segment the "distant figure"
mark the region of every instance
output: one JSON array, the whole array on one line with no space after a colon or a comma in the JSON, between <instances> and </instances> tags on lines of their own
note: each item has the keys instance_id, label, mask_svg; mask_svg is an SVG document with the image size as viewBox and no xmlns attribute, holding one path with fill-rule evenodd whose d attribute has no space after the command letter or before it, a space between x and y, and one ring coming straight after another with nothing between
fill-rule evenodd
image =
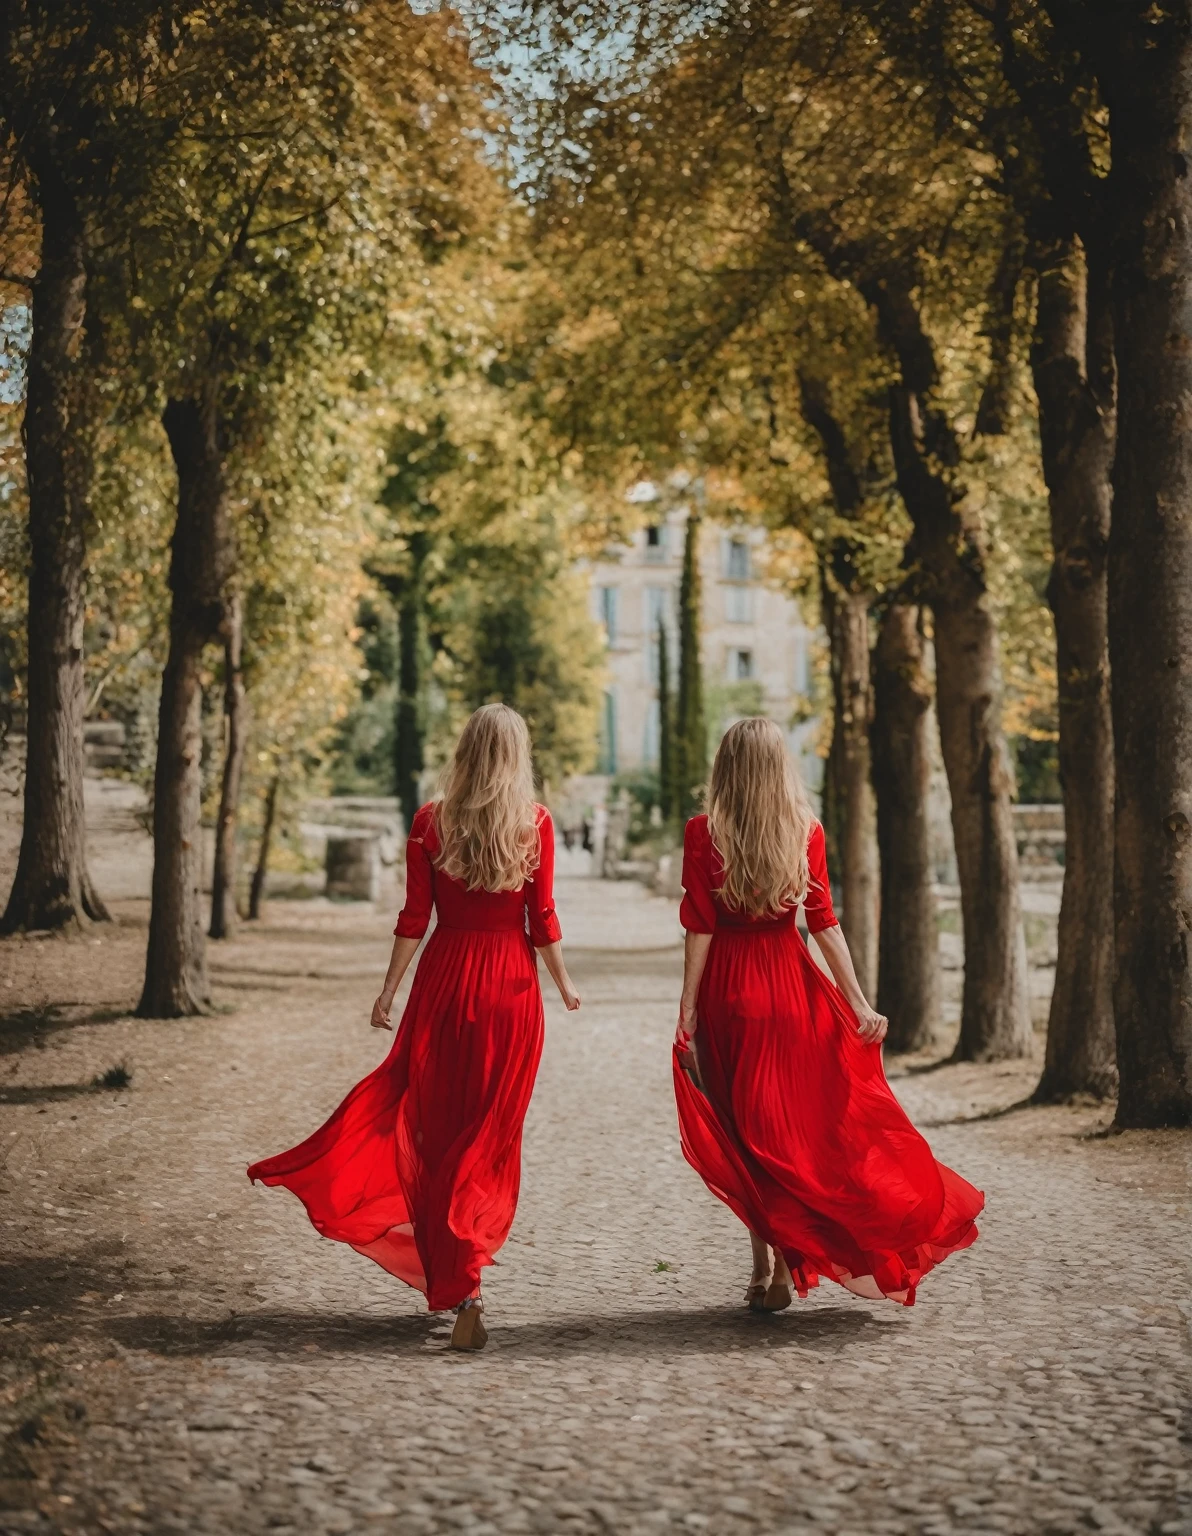
<instances>
[{"instance_id":1,"label":"distant figure","mask_svg":"<svg viewBox=\"0 0 1192 1536\"><path fill-rule=\"evenodd\" d=\"M301 1199L320 1234L349 1244L425 1295L431 1311L458 1308L451 1347L476 1351L488 1341L482 1317L481 1272L508 1236L518 1201L522 1129L543 1045L543 1005L533 949L538 948L569 1012L581 1006L565 967L553 896L554 840L550 815L534 801L529 730L521 716L502 704L489 704L476 711L465 726L444 777L441 796L415 813L406 849L406 895L384 984L372 1010L371 1025L388 1030L395 994L436 909L438 922L419 964L395 1041L386 1061L355 1087L323 1127L297 1148L249 1167L249 1179L288 1188Z\"/></svg>"},{"instance_id":2,"label":"distant figure","mask_svg":"<svg viewBox=\"0 0 1192 1536\"><path fill-rule=\"evenodd\" d=\"M885 1081L880 1048L888 1023L864 998L831 904L823 828L815 821L778 727L764 719L743 719L729 728L714 759L707 813L689 821L685 833L681 922L686 931L684 979L674 1053L674 1076L683 1152L711 1189L749 1227L754 1264L744 1300L751 1310L782 1310L826 1276L862 1296L913 1304L920 1279L946 1256L975 1242L983 1195L934 1158ZM837 983L823 975L795 926L798 903Z\"/></svg>"},{"instance_id":3,"label":"distant figure","mask_svg":"<svg viewBox=\"0 0 1192 1536\"><path fill-rule=\"evenodd\" d=\"M585 815L582 825L582 850L591 854L594 846L593 839L593 824L591 816Z\"/></svg>"}]
</instances>

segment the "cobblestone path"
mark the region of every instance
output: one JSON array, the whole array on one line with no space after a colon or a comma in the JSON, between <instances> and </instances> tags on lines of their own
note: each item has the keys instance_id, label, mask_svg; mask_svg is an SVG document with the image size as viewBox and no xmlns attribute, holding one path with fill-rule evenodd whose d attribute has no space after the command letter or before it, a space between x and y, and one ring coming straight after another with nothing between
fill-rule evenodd
<instances>
[{"instance_id":1,"label":"cobblestone path","mask_svg":"<svg viewBox=\"0 0 1192 1536\"><path fill-rule=\"evenodd\" d=\"M389 1046L365 1024L384 961L391 916L317 903L274 904L263 930L212 951L221 1013L181 1024L130 1020L144 944L144 903L117 903L121 926L92 940L16 940L0 948L0 1234L0 1531L198 1533L739 1533L1191 1532L1192 1140L1182 1135L1097 1136L1104 1110L1071 1108L979 1116L1024 1096L1032 1068L945 1068L900 1075L899 1092L942 1156L988 1192L981 1242L930 1278L915 1309L859 1301L830 1286L776 1318L750 1317L739 1306L749 1258L745 1235L680 1159L667 1057L681 963L672 911L635 888L564 878L559 902L584 1009L574 1022L548 1000L548 1045L526 1136L522 1201L513 1236L486 1284L492 1343L480 1357L449 1355L446 1323L365 1259L316 1237L293 1198L247 1185L244 1164L304 1136ZM81 1088L121 1061L133 1072L126 1091Z\"/></svg>"}]
</instances>

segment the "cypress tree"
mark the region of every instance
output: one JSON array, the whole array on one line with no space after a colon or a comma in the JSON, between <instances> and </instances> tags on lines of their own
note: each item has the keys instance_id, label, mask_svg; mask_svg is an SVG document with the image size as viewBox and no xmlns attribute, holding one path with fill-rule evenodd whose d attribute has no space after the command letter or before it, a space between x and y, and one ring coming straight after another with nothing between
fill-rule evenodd
<instances>
[{"instance_id":1,"label":"cypress tree","mask_svg":"<svg viewBox=\"0 0 1192 1536\"><path fill-rule=\"evenodd\" d=\"M676 733L674 756L675 808L681 818L686 819L698 810L700 792L707 774L707 743L704 713L700 648L701 616L701 589L699 565L699 538L702 519L693 511L687 521L680 591L679 638L680 646Z\"/></svg>"},{"instance_id":2,"label":"cypress tree","mask_svg":"<svg viewBox=\"0 0 1192 1536\"><path fill-rule=\"evenodd\" d=\"M399 655L398 687L394 742L396 791L407 833L420 803L420 784L424 763L423 676L423 569L427 551L427 535L417 531L409 537L412 569L409 580L403 583L399 602L398 625Z\"/></svg>"},{"instance_id":3,"label":"cypress tree","mask_svg":"<svg viewBox=\"0 0 1192 1536\"><path fill-rule=\"evenodd\" d=\"M668 824L675 817L676 809L673 716L669 662L669 650L665 616L660 614L658 630L658 682L659 726L659 804L663 822Z\"/></svg>"}]
</instances>

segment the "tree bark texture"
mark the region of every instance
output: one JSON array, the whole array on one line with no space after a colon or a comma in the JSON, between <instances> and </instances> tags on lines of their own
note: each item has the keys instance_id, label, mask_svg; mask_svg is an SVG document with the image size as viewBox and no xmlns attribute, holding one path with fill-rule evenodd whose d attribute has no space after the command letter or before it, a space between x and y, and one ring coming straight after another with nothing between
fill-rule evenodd
<instances>
[{"instance_id":1,"label":"tree bark texture","mask_svg":"<svg viewBox=\"0 0 1192 1536\"><path fill-rule=\"evenodd\" d=\"M423 533L411 536L413 570L410 580L404 583L398 602L398 687L395 729L395 769L396 791L407 832L421 803L421 779L424 768L422 659L424 643L423 630L422 585L427 538Z\"/></svg>"},{"instance_id":2,"label":"tree bark texture","mask_svg":"<svg viewBox=\"0 0 1192 1536\"><path fill-rule=\"evenodd\" d=\"M1116 241L1113 286L1114 330L1119 377L1117 442L1108 566L1108 623L1115 753L1114 1005L1120 1086L1117 1120L1125 1128L1192 1124L1192 447L1192 17L1187 3L1162 7L1118 7L1106 27L1113 33L1106 75L1112 150L1110 197Z\"/></svg>"},{"instance_id":3,"label":"tree bark texture","mask_svg":"<svg viewBox=\"0 0 1192 1536\"><path fill-rule=\"evenodd\" d=\"M862 285L884 339L897 360L900 376L890 389L891 440L898 486L914 527L910 548L922 595L933 613L936 666L936 698L942 750L952 801L952 821L960 883L965 966L960 1034L955 1053L957 1060L989 1061L1029 1055L1033 1045L1027 984L1026 950L1019 902L1017 849L1011 809L1014 781L1001 721L1001 685L998 635L986 583L984 543L979 523L959 482L960 446L956 431L934 399L938 376L932 343L922 325L910 284L875 282Z\"/></svg>"},{"instance_id":4,"label":"tree bark texture","mask_svg":"<svg viewBox=\"0 0 1192 1536\"><path fill-rule=\"evenodd\" d=\"M23 828L16 872L0 931L59 928L109 916L88 875L85 843L83 721L85 703L83 633L89 503L93 458L92 392L84 352L87 313L87 272L84 228L74 198L48 168L38 178L43 227L40 270L33 287L31 343L24 424L31 559L28 602L28 716Z\"/></svg>"},{"instance_id":5,"label":"tree bark texture","mask_svg":"<svg viewBox=\"0 0 1192 1536\"><path fill-rule=\"evenodd\" d=\"M876 1007L890 1019L885 1047L893 1052L922 1050L932 1044L939 1024L939 956L927 805L931 768L929 735L932 686L926 667L920 610L912 605L892 601L882 615L873 656L873 692L872 757L881 876L880 897L881 918Z\"/></svg>"},{"instance_id":6,"label":"tree bark texture","mask_svg":"<svg viewBox=\"0 0 1192 1536\"><path fill-rule=\"evenodd\" d=\"M819 572L823 618L828 635L833 696L833 735L826 767L822 806L830 868L841 888L842 924L863 992L872 999L877 982L879 938L879 884L876 809L872 786L869 731L872 718L872 691L870 677L869 612L873 594L862 586L855 564L856 542L843 534L833 540ZM835 510L846 521L860 516L865 494L844 427L834 410L828 381L803 368L798 377L802 415L819 437Z\"/></svg>"},{"instance_id":7,"label":"tree bark texture","mask_svg":"<svg viewBox=\"0 0 1192 1536\"><path fill-rule=\"evenodd\" d=\"M243 610L239 593L233 592L227 598L223 620L225 709L225 750L214 854L209 938L219 939L231 936L237 924L237 900L238 868L237 831L242 777L250 726L250 712L242 672Z\"/></svg>"},{"instance_id":8,"label":"tree bark texture","mask_svg":"<svg viewBox=\"0 0 1192 1536\"><path fill-rule=\"evenodd\" d=\"M872 694L870 682L869 597L867 593L831 594L825 605L833 689L833 738L828 764L830 787L827 810L842 896L841 922L862 990L869 999L875 995L878 967L878 916L879 882L876 810L871 774L869 731L872 717Z\"/></svg>"},{"instance_id":9,"label":"tree bark texture","mask_svg":"<svg viewBox=\"0 0 1192 1536\"><path fill-rule=\"evenodd\" d=\"M170 400L162 416L178 475L178 512L171 548L170 583L172 597L169 649L162 681L158 749L154 785L154 865L149 939L144 988L138 1011L147 1017L178 1017L205 1011L210 1001L201 898L201 658L205 647L219 637L223 623L225 591L231 564L226 487L214 389L207 395Z\"/></svg>"},{"instance_id":10,"label":"tree bark texture","mask_svg":"<svg viewBox=\"0 0 1192 1536\"><path fill-rule=\"evenodd\" d=\"M254 921L259 920L263 911L264 892L280 782L280 776L275 774L270 783L265 800L263 820L256 864L251 881L248 910L248 919Z\"/></svg>"},{"instance_id":11,"label":"tree bark texture","mask_svg":"<svg viewBox=\"0 0 1192 1536\"><path fill-rule=\"evenodd\" d=\"M1056 976L1049 1016L1045 1062L1035 1098L1052 1102L1080 1092L1106 1097L1116 1086L1113 1004L1113 838L1114 758L1107 629L1107 566L1115 428L1115 377L1109 287L1099 263L1091 272L1083 250L1075 241L1058 241L1034 254L1038 280L1037 315L1031 361L1039 408L1043 471L1048 488L1054 556L1048 591L1056 632L1060 767L1065 809L1066 860L1058 932Z\"/></svg>"}]
</instances>

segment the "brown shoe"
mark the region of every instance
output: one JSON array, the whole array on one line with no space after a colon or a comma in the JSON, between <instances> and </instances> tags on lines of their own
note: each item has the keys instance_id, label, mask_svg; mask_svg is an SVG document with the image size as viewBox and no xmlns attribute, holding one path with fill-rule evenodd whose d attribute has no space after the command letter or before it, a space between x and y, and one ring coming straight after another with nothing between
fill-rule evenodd
<instances>
[{"instance_id":1,"label":"brown shoe","mask_svg":"<svg viewBox=\"0 0 1192 1536\"><path fill-rule=\"evenodd\" d=\"M458 1310L449 1346L453 1349L465 1351L477 1351L484 1348L489 1339L483 1323L483 1306L479 1297L466 1299Z\"/></svg>"}]
</instances>

